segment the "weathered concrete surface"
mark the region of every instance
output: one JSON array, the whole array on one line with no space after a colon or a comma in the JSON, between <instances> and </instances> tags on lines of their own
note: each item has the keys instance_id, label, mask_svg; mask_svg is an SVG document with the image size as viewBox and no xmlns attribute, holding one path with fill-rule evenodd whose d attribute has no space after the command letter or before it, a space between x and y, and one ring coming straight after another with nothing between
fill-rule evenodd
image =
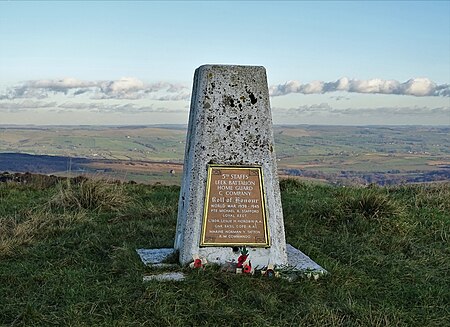
<instances>
[{"instance_id":1,"label":"weathered concrete surface","mask_svg":"<svg viewBox=\"0 0 450 327\"><path fill-rule=\"evenodd\" d=\"M324 274L328 272L315 262L308 256L301 251L295 248L291 245L287 244L288 267L289 267L299 271L306 271L314 273Z\"/></svg>"},{"instance_id":2,"label":"weathered concrete surface","mask_svg":"<svg viewBox=\"0 0 450 327\"><path fill-rule=\"evenodd\" d=\"M192 256L197 254L201 257L207 258L208 262L223 264L228 260L237 258L231 247L199 247L201 232L207 174L207 164L240 165L262 165L266 199L271 248L251 248L249 255L254 266L263 266L269 263L276 265L287 265L287 258L284 227L273 140L272 121L265 67L206 65L198 68L195 73L185 154L183 178L178 210L178 219L175 243L175 249L180 251L180 264L186 264L192 261Z\"/></svg>"},{"instance_id":3,"label":"weathered concrete surface","mask_svg":"<svg viewBox=\"0 0 450 327\"><path fill-rule=\"evenodd\" d=\"M157 249L136 249L136 251L145 265L149 265L161 267L165 267L164 266L163 262L175 253L175 249L171 248L161 248Z\"/></svg>"},{"instance_id":4,"label":"weathered concrete surface","mask_svg":"<svg viewBox=\"0 0 450 327\"><path fill-rule=\"evenodd\" d=\"M294 271L296 271L300 274L309 273L315 276L323 275L328 272L309 257L301 251L295 248L291 244L286 244L286 248L288 261L285 267ZM178 265L164 263L164 261L176 252L174 248L161 248L159 249L137 249L136 251L145 265L151 266L157 268L165 268L177 266ZM163 277L157 277L161 275L144 276L144 280L170 280L171 276L166 276L162 273Z\"/></svg>"}]
</instances>

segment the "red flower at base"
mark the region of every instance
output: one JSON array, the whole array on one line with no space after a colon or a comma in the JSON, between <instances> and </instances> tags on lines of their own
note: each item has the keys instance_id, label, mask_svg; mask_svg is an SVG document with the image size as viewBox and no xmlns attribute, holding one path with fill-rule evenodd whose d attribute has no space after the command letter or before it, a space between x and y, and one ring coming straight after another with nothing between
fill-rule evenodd
<instances>
[{"instance_id":1,"label":"red flower at base","mask_svg":"<svg viewBox=\"0 0 450 327\"><path fill-rule=\"evenodd\" d=\"M241 255L240 257L239 255L237 266L237 268L242 268L245 261L247 260L248 256L249 255Z\"/></svg>"},{"instance_id":2,"label":"red flower at base","mask_svg":"<svg viewBox=\"0 0 450 327\"><path fill-rule=\"evenodd\" d=\"M251 263L250 261L248 264L244 265L243 269L243 273L251 273L252 270Z\"/></svg>"},{"instance_id":3,"label":"red flower at base","mask_svg":"<svg viewBox=\"0 0 450 327\"><path fill-rule=\"evenodd\" d=\"M195 259L194 262L194 268L201 268L202 266L202 260L200 259Z\"/></svg>"}]
</instances>

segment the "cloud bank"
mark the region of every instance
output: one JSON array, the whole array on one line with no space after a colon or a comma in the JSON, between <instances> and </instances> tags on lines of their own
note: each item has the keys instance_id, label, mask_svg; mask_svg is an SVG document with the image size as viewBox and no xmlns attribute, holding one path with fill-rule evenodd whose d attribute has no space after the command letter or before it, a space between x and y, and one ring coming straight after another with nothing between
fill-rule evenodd
<instances>
[{"instance_id":1,"label":"cloud bank","mask_svg":"<svg viewBox=\"0 0 450 327\"><path fill-rule=\"evenodd\" d=\"M173 113L186 113L189 111L185 108L179 109L173 109L161 107L156 107L153 105L140 105L132 103L120 103L122 104L100 102L80 103L70 102L58 103L54 101L48 102L39 100L37 101L26 99L19 102L9 103L0 103L0 110L4 110L6 112L14 113L28 111L33 111L37 109L46 109L54 112L63 113L70 111L82 111L102 113L123 113L132 114L156 112Z\"/></svg>"},{"instance_id":2,"label":"cloud bank","mask_svg":"<svg viewBox=\"0 0 450 327\"><path fill-rule=\"evenodd\" d=\"M49 97L50 95L63 94L67 96L76 97L82 95L86 95L93 99L126 99L130 100L146 98L156 100L166 101L189 100L190 95L190 91L188 87L181 84L176 84L164 82L160 82L149 84L145 83L138 79L133 77L123 77L117 80L99 81L83 81L72 78L67 78L56 80L37 80L27 81L6 90L5 94L0 94L0 100L10 100L31 98L38 99L44 99Z\"/></svg>"},{"instance_id":3,"label":"cloud bank","mask_svg":"<svg viewBox=\"0 0 450 327\"><path fill-rule=\"evenodd\" d=\"M416 106L407 107L405 106L393 106L366 108L334 108L327 103L319 103L321 104L305 105L292 108L274 108L274 114L279 114L288 116L324 114L345 115L368 115L366 114L382 116L386 114L401 116L422 116L445 115L450 115L450 107L446 106L438 107Z\"/></svg>"},{"instance_id":4,"label":"cloud bank","mask_svg":"<svg viewBox=\"0 0 450 327\"><path fill-rule=\"evenodd\" d=\"M292 93L309 94L321 94L330 92L341 91L353 93L380 94L408 95L420 97L425 96L437 96L450 97L450 84L444 84L438 85L427 78L414 78L402 83L394 80L388 80L376 79L364 80L350 79L343 77L334 82L314 81L310 83L303 84L298 81L289 81L283 84L276 85L269 87L269 92L271 96L280 96Z\"/></svg>"},{"instance_id":5,"label":"cloud bank","mask_svg":"<svg viewBox=\"0 0 450 327\"><path fill-rule=\"evenodd\" d=\"M59 113L81 111L95 113L122 113L133 114L158 112L161 113L188 113L188 107L173 109L142 104L130 103L111 103L100 101L86 103L76 102L68 102L58 103L54 101L48 101L24 99L18 102L10 103L0 102L0 110L11 113L39 110L44 109ZM322 115L356 116L367 115L376 115L381 116L385 115L408 116L450 116L450 106L438 106L434 107L422 106L386 106L363 108L336 108L331 106L327 103L317 103L319 104L304 105L288 108L273 107L273 114L276 116L280 115L292 117L299 116Z\"/></svg>"},{"instance_id":6,"label":"cloud bank","mask_svg":"<svg viewBox=\"0 0 450 327\"><path fill-rule=\"evenodd\" d=\"M54 95L62 94L71 97L87 96L91 99L125 99L129 100L146 99L165 101L188 101L190 97L190 88L185 85L165 82L147 83L133 77L123 77L117 80L85 81L69 78L55 80L49 79L27 81L8 89L0 95L0 100L31 99L44 99ZM320 94L338 91L353 93L407 95L419 97L429 96L442 97L450 97L450 84L443 84L439 85L427 78L413 78L403 83L393 80L372 79L366 80L351 79L344 77L334 82L314 81L306 84L293 80L282 84L270 86L269 94L274 97L293 93L308 94Z\"/></svg>"}]
</instances>

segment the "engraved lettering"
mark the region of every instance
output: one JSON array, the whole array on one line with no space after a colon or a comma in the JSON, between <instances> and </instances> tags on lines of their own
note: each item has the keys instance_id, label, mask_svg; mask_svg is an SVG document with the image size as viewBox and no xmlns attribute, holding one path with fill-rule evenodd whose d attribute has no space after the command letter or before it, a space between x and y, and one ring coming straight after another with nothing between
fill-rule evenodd
<instances>
[{"instance_id":1,"label":"engraved lettering","mask_svg":"<svg viewBox=\"0 0 450 327\"><path fill-rule=\"evenodd\" d=\"M261 246L268 246L268 236L263 193L263 185L261 171L261 167L221 166L214 166L213 170L210 165L208 172L208 177L204 213L203 227L201 243L202 246L221 246L226 245L238 246L242 245Z\"/></svg>"}]
</instances>

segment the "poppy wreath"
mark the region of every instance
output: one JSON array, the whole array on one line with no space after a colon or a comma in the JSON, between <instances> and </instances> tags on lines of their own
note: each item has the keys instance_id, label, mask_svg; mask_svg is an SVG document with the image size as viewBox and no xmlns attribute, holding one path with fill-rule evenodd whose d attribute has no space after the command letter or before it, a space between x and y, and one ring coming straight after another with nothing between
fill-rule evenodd
<instances>
[{"instance_id":1,"label":"poppy wreath","mask_svg":"<svg viewBox=\"0 0 450 327\"><path fill-rule=\"evenodd\" d=\"M241 249L241 254L238 258L238 260L236 268L243 268L244 264L247 260L249 251L247 250L245 246Z\"/></svg>"}]
</instances>

